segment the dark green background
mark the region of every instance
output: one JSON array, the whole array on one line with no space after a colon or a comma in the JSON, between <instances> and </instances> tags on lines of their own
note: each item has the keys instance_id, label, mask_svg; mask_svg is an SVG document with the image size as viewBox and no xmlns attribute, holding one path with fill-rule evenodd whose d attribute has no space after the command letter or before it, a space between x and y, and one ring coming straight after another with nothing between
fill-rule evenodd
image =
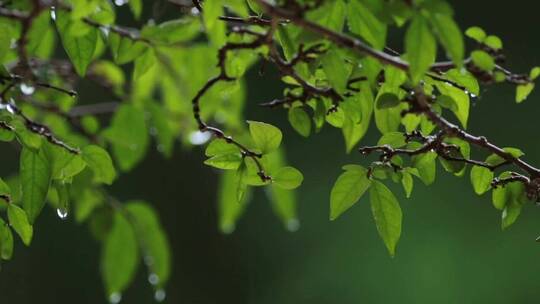
<instances>
[{"instance_id":1,"label":"dark green background","mask_svg":"<svg viewBox=\"0 0 540 304\"><path fill-rule=\"evenodd\" d=\"M233 235L218 234L216 223L216 172L202 164L201 150L177 151L171 160L165 160L155 151L132 173L122 176L111 190L120 199L144 199L154 204L160 213L174 251L174 269L167 291L167 303L499 303L538 303L540 296L540 245L533 241L540 232L540 210L528 204L517 223L507 231L500 231L500 215L491 205L489 194L479 198L472 191L468 177L457 179L438 170L439 178L433 186L426 187L417 183L411 199L405 199L400 189L398 193L404 215L403 231L396 258L391 260L378 236L365 198L335 222L328 222L329 192L343 164L351 162L367 163L359 154L345 155L343 141L339 130L327 127L320 133L307 140L292 132L285 120L284 110L257 109L256 104L277 97L281 93L277 78L270 73L262 79L253 72L250 80L247 118L275 123L284 129L289 162L304 173L305 181L299 192L300 231L293 233L287 232L273 215L266 199L258 192ZM17 244L14 260L3 264L0 274L0 303L105 303L99 272L100 247L90 236L86 227L75 224L73 220L60 221L52 209L47 209L37 222L34 241L30 249ZM513 70L527 72L529 68L540 63L536 1L516 1L455 1L456 16L462 28L478 25L503 39L509 65ZM487 136L499 145L521 147L526 153L525 159L540 166L539 123L540 93L536 92L522 105L514 104L514 87L503 85L498 87L487 87L472 106L470 131ZM153 295L142 268L135 284L125 293L123 303L152 303ZM3 146L0 172L3 176L16 166L15 152L8 146ZM363 143L372 144L377 140L373 126Z\"/></svg>"}]
</instances>

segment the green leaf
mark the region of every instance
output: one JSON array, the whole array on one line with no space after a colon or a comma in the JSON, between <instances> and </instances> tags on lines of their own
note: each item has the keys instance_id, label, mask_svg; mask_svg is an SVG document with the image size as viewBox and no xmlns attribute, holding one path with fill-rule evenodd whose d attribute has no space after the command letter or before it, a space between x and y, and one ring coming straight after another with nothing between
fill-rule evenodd
<instances>
[{"instance_id":1,"label":"green leaf","mask_svg":"<svg viewBox=\"0 0 540 304\"><path fill-rule=\"evenodd\" d=\"M104 240L101 257L101 272L105 286L108 297L115 294L120 294L124 291L134 278L138 266L139 252L135 232L129 222L120 212L115 212L114 217L113 224L108 234Z\"/></svg>"},{"instance_id":2,"label":"green leaf","mask_svg":"<svg viewBox=\"0 0 540 304\"><path fill-rule=\"evenodd\" d=\"M421 15L417 15L410 24L405 36L405 48L410 65L410 72L413 83L416 84L420 81L424 74L435 60L437 48L436 41L425 18Z\"/></svg>"},{"instance_id":3,"label":"green leaf","mask_svg":"<svg viewBox=\"0 0 540 304\"><path fill-rule=\"evenodd\" d=\"M453 61L459 68L463 65L464 49L464 44L462 35L460 29L451 16L436 13L431 16L430 20L438 38L440 42L447 51L449 56Z\"/></svg>"},{"instance_id":4,"label":"green leaf","mask_svg":"<svg viewBox=\"0 0 540 304\"><path fill-rule=\"evenodd\" d=\"M5 57L9 52L11 47L11 40L14 35L14 31L12 26L8 23L2 23L4 22L0 23L0 63L3 63L3 61Z\"/></svg>"},{"instance_id":5,"label":"green leaf","mask_svg":"<svg viewBox=\"0 0 540 304\"><path fill-rule=\"evenodd\" d=\"M18 206L14 204L9 204L7 212L10 224L26 246L28 246L31 242L33 234L33 229L28 220L26 212Z\"/></svg>"},{"instance_id":6,"label":"green leaf","mask_svg":"<svg viewBox=\"0 0 540 304\"><path fill-rule=\"evenodd\" d=\"M464 92L463 90L447 84L441 83L437 83L436 85L439 90L442 94L452 98L455 103L455 108L451 109L458 119L461 124L465 129L467 127L470 109L470 99L469 95Z\"/></svg>"},{"instance_id":7,"label":"green leaf","mask_svg":"<svg viewBox=\"0 0 540 304\"><path fill-rule=\"evenodd\" d=\"M476 66L483 70L488 72L492 71L495 66L495 62L493 58L487 53L483 51L479 50L476 50L471 53L471 58L475 66Z\"/></svg>"},{"instance_id":8,"label":"green leaf","mask_svg":"<svg viewBox=\"0 0 540 304\"><path fill-rule=\"evenodd\" d=\"M80 155L72 153L61 147L52 144L48 142L43 142L42 149L48 160L50 164L51 168L51 178L57 180L66 180L70 179L81 172L85 168L86 164Z\"/></svg>"},{"instance_id":9,"label":"green leaf","mask_svg":"<svg viewBox=\"0 0 540 304\"><path fill-rule=\"evenodd\" d=\"M398 96L393 93L384 93L377 97L376 108L379 109L386 109L395 107L399 105L400 104L400 100Z\"/></svg>"},{"instance_id":10,"label":"green leaf","mask_svg":"<svg viewBox=\"0 0 540 304\"><path fill-rule=\"evenodd\" d=\"M466 36L475 40L479 43L482 43L484 40L486 36L486 34L484 30L477 26L472 26L474 27L469 27L465 32L465 34Z\"/></svg>"},{"instance_id":11,"label":"green leaf","mask_svg":"<svg viewBox=\"0 0 540 304\"><path fill-rule=\"evenodd\" d=\"M209 39L214 46L219 47L225 43L226 39L226 31L225 24L219 20L219 16L223 15L223 5L221 0L205 0L203 3L203 7L204 11L203 16L203 22Z\"/></svg>"},{"instance_id":12,"label":"green leaf","mask_svg":"<svg viewBox=\"0 0 540 304\"><path fill-rule=\"evenodd\" d=\"M236 184L237 180L235 172L229 171L225 171L220 177L218 191L218 214L219 228L222 233L230 234L234 231L238 220L244 211L248 201L245 195L241 201L237 201Z\"/></svg>"},{"instance_id":13,"label":"green leaf","mask_svg":"<svg viewBox=\"0 0 540 304\"><path fill-rule=\"evenodd\" d=\"M288 115L288 119L292 127L301 135L305 137L308 137L311 131L311 120L309 116L302 108L298 107L294 107L289 110Z\"/></svg>"},{"instance_id":14,"label":"green leaf","mask_svg":"<svg viewBox=\"0 0 540 304\"><path fill-rule=\"evenodd\" d=\"M139 41L135 41L130 38L124 37L114 32L110 32L108 37L109 44L114 61L118 64L124 64L130 62L143 55L147 51L148 47L145 43Z\"/></svg>"},{"instance_id":15,"label":"green leaf","mask_svg":"<svg viewBox=\"0 0 540 304\"><path fill-rule=\"evenodd\" d=\"M85 75L88 66L92 60L95 52L98 38L98 29L89 27L87 33L81 36L77 36L72 33L71 23L69 14L58 11L56 13L56 23L62 43L67 54L74 66L77 73L81 76Z\"/></svg>"},{"instance_id":16,"label":"green leaf","mask_svg":"<svg viewBox=\"0 0 540 304\"><path fill-rule=\"evenodd\" d=\"M299 222L297 218L297 202L296 193L297 192L285 189L275 184L269 184L271 185L264 190L271 204L274 213L281 221L287 230L292 231L296 231L299 227ZM286 162L283 148L279 148L276 152L266 155L265 164L271 172L275 172L273 171L284 167ZM261 184L260 178L257 176L259 184ZM251 167L253 167L253 163L251 163ZM272 173L272 177L274 177L274 173ZM254 169L250 170L254 172ZM296 177L297 181L298 177Z\"/></svg>"},{"instance_id":17,"label":"green leaf","mask_svg":"<svg viewBox=\"0 0 540 304\"><path fill-rule=\"evenodd\" d=\"M330 220L335 220L344 212L354 205L366 191L370 187L371 183L367 176L367 169L358 165L348 165L343 167L346 171L339 176L334 185L331 191L330 200Z\"/></svg>"},{"instance_id":18,"label":"green leaf","mask_svg":"<svg viewBox=\"0 0 540 304\"><path fill-rule=\"evenodd\" d=\"M347 116L343 125L342 132L345 139L347 153L349 153L364 136L369 128L373 111L373 100L374 98L368 83L361 85L360 93L353 96L344 101L343 104L352 103L357 105L353 107L360 115L360 119L359 123L355 121L348 111L346 114Z\"/></svg>"},{"instance_id":19,"label":"green leaf","mask_svg":"<svg viewBox=\"0 0 540 304\"><path fill-rule=\"evenodd\" d=\"M204 164L220 169L227 170L237 170L240 165L242 161L242 157L241 154L237 153L230 153L228 154L222 154L214 156L204 161Z\"/></svg>"},{"instance_id":20,"label":"green leaf","mask_svg":"<svg viewBox=\"0 0 540 304\"><path fill-rule=\"evenodd\" d=\"M296 188L300 186L303 180L303 176L301 172L295 168L291 167L282 167L272 176L274 184L284 189L291 190Z\"/></svg>"},{"instance_id":21,"label":"green leaf","mask_svg":"<svg viewBox=\"0 0 540 304\"><path fill-rule=\"evenodd\" d=\"M104 136L108 139L112 146L113 154L119 166L122 171L129 171L143 158L146 153L149 141L145 115L143 111L130 104L124 104L117 109L112 119L110 127L104 131Z\"/></svg>"},{"instance_id":22,"label":"green leaf","mask_svg":"<svg viewBox=\"0 0 540 304\"><path fill-rule=\"evenodd\" d=\"M419 176L421 180L422 180L424 184L429 185L433 183L435 179L436 173L436 165L435 161L437 157L437 153L433 152L427 152L413 157L412 160L414 167L418 169Z\"/></svg>"},{"instance_id":23,"label":"green leaf","mask_svg":"<svg viewBox=\"0 0 540 304\"><path fill-rule=\"evenodd\" d=\"M142 0L129 0L128 4L129 4L130 9L136 19L139 19L142 12L143 7L143 3Z\"/></svg>"},{"instance_id":24,"label":"green leaf","mask_svg":"<svg viewBox=\"0 0 540 304\"><path fill-rule=\"evenodd\" d=\"M107 151L100 147L95 145L89 145L84 147L82 151L82 157L84 160L92 170L94 174L94 181L100 183L104 183L108 185L111 185L116 177L116 172L112 162L112 160Z\"/></svg>"},{"instance_id":25,"label":"green leaf","mask_svg":"<svg viewBox=\"0 0 540 304\"><path fill-rule=\"evenodd\" d=\"M280 130L276 127L272 125L266 123L254 121L248 121L250 133L253 140L258 149L260 149L263 154L269 153L275 150L280 146L282 138L282 134Z\"/></svg>"},{"instance_id":26,"label":"green leaf","mask_svg":"<svg viewBox=\"0 0 540 304\"><path fill-rule=\"evenodd\" d=\"M501 223L501 227L503 230L507 228L513 224L517 219L521 213L522 205L517 203L510 203L505 206L502 212L501 216L502 220Z\"/></svg>"},{"instance_id":27,"label":"green leaf","mask_svg":"<svg viewBox=\"0 0 540 304\"><path fill-rule=\"evenodd\" d=\"M402 214L401 209L397 200L390 190L385 185L378 181L373 181L370 190L370 194L371 208L379 235L383 240L392 258L395 254L395 250L401 234Z\"/></svg>"},{"instance_id":28,"label":"green leaf","mask_svg":"<svg viewBox=\"0 0 540 304\"><path fill-rule=\"evenodd\" d=\"M533 90L535 85L534 83L526 83L528 84L521 85L517 85L516 90L516 102L519 103L523 102L529 95Z\"/></svg>"},{"instance_id":29,"label":"green leaf","mask_svg":"<svg viewBox=\"0 0 540 304\"><path fill-rule=\"evenodd\" d=\"M11 230L7 224L0 218L0 258L4 260L8 260L12 258L14 244L13 237Z\"/></svg>"},{"instance_id":30,"label":"green leaf","mask_svg":"<svg viewBox=\"0 0 540 304\"><path fill-rule=\"evenodd\" d=\"M492 35L488 35L483 42L485 45L495 50L497 50L502 49L503 45L502 42L499 37Z\"/></svg>"},{"instance_id":31,"label":"green leaf","mask_svg":"<svg viewBox=\"0 0 540 304\"><path fill-rule=\"evenodd\" d=\"M11 196L11 190L9 186L0 178L0 202L5 201L3 202L9 203L12 201Z\"/></svg>"},{"instance_id":32,"label":"green leaf","mask_svg":"<svg viewBox=\"0 0 540 304\"><path fill-rule=\"evenodd\" d=\"M529 77L532 80L534 80L540 76L540 67L536 67L532 68L530 72Z\"/></svg>"},{"instance_id":33,"label":"green leaf","mask_svg":"<svg viewBox=\"0 0 540 304\"><path fill-rule=\"evenodd\" d=\"M385 134L379 139L377 146L378 145L380 146L384 145L388 145L394 148L398 148L406 145L406 139L404 134L400 132L390 132Z\"/></svg>"},{"instance_id":34,"label":"green leaf","mask_svg":"<svg viewBox=\"0 0 540 304\"><path fill-rule=\"evenodd\" d=\"M504 210L504 208L512 204L523 205L527 200L525 190L525 186L520 182L510 182L503 186L499 186L495 188L492 192L492 201L495 208L499 210ZM503 172L498 178L507 178L511 176L510 172Z\"/></svg>"},{"instance_id":35,"label":"green leaf","mask_svg":"<svg viewBox=\"0 0 540 304\"><path fill-rule=\"evenodd\" d=\"M248 190L248 186L246 182L247 170L247 168L245 160L240 164L240 165L236 171L236 196L237 202L239 202L243 201L246 196L247 190Z\"/></svg>"},{"instance_id":36,"label":"green leaf","mask_svg":"<svg viewBox=\"0 0 540 304\"><path fill-rule=\"evenodd\" d=\"M358 35L364 39L375 48L380 50L386 45L386 39L387 29L385 24L378 20L376 16L359 0L350 0L347 11L347 20L349 28L351 32Z\"/></svg>"},{"instance_id":37,"label":"green leaf","mask_svg":"<svg viewBox=\"0 0 540 304\"><path fill-rule=\"evenodd\" d=\"M413 188L414 184L413 178L411 172L410 174L408 170L404 170L403 169L402 174L401 182L407 198L410 198ZM411 168L407 168L405 169L409 169Z\"/></svg>"},{"instance_id":38,"label":"green leaf","mask_svg":"<svg viewBox=\"0 0 540 304\"><path fill-rule=\"evenodd\" d=\"M205 155L208 156L214 156L218 155L236 153L240 153L240 149L236 146L232 144L226 142L226 140L221 138L217 138L210 142L205 151Z\"/></svg>"},{"instance_id":39,"label":"green leaf","mask_svg":"<svg viewBox=\"0 0 540 304\"><path fill-rule=\"evenodd\" d=\"M340 94L345 93L349 76L350 71L344 61L344 56L335 48L331 48L322 58L321 63L328 80L333 88Z\"/></svg>"},{"instance_id":40,"label":"green leaf","mask_svg":"<svg viewBox=\"0 0 540 304\"><path fill-rule=\"evenodd\" d=\"M29 222L33 223L41 211L44 206L51 179L51 175L52 173L50 164L42 151L37 152L23 147L20 157L20 181L22 188L22 205L28 216Z\"/></svg>"},{"instance_id":41,"label":"green leaf","mask_svg":"<svg viewBox=\"0 0 540 304\"><path fill-rule=\"evenodd\" d=\"M491 185L491 181L493 180L494 176L493 172L487 168L478 166L474 166L471 170L471 182L473 186L474 190L476 194L480 195L484 193L489 190Z\"/></svg>"},{"instance_id":42,"label":"green leaf","mask_svg":"<svg viewBox=\"0 0 540 304\"><path fill-rule=\"evenodd\" d=\"M451 69L445 73L445 77L452 81L453 81L460 85L464 87L472 94L477 96L480 94L478 81L471 73L464 69L462 70L455 69Z\"/></svg>"},{"instance_id":43,"label":"green leaf","mask_svg":"<svg viewBox=\"0 0 540 304\"><path fill-rule=\"evenodd\" d=\"M308 11L306 15L308 19L313 21L331 30L335 31L342 32L345 20L345 16L347 8L343 0L335 0L331 1L323 2L321 6L314 10Z\"/></svg>"},{"instance_id":44,"label":"green leaf","mask_svg":"<svg viewBox=\"0 0 540 304\"><path fill-rule=\"evenodd\" d=\"M144 254L150 274L150 282L156 288L160 288L164 286L170 277L171 265L171 251L168 239L159 219L157 212L147 203L138 201L126 203L125 208L126 212L132 217L132 223L141 247L142 253Z\"/></svg>"}]
</instances>

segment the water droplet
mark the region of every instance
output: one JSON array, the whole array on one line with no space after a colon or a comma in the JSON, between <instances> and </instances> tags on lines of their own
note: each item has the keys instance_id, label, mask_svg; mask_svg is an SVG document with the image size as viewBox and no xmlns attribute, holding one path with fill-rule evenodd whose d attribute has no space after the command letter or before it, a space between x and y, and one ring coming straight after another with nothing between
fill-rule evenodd
<instances>
[{"instance_id":1,"label":"water droplet","mask_svg":"<svg viewBox=\"0 0 540 304\"><path fill-rule=\"evenodd\" d=\"M153 258L150 256L146 255L145 257L144 255L144 261L145 265L150 266L152 266L154 262Z\"/></svg>"},{"instance_id":2,"label":"water droplet","mask_svg":"<svg viewBox=\"0 0 540 304\"><path fill-rule=\"evenodd\" d=\"M23 84L20 85L20 89L23 94L26 95L32 95L35 91L35 87L23 83Z\"/></svg>"},{"instance_id":3,"label":"water droplet","mask_svg":"<svg viewBox=\"0 0 540 304\"><path fill-rule=\"evenodd\" d=\"M120 6L122 6L128 2L127 0L114 0L115 5Z\"/></svg>"},{"instance_id":4,"label":"water droplet","mask_svg":"<svg viewBox=\"0 0 540 304\"><path fill-rule=\"evenodd\" d=\"M297 231L300 227L300 223L298 219L290 219L289 221L288 219L286 226L288 230L292 232Z\"/></svg>"},{"instance_id":5,"label":"water droplet","mask_svg":"<svg viewBox=\"0 0 540 304\"><path fill-rule=\"evenodd\" d=\"M158 302L162 302L166 297L166 293L163 289L159 289L155 291L154 295L154 299Z\"/></svg>"},{"instance_id":6,"label":"water droplet","mask_svg":"<svg viewBox=\"0 0 540 304\"><path fill-rule=\"evenodd\" d=\"M210 132L206 132L196 131L191 133L189 139L192 145L201 145L207 142L211 137L211 136Z\"/></svg>"},{"instance_id":7,"label":"water droplet","mask_svg":"<svg viewBox=\"0 0 540 304\"><path fill-rule=\"evenodd\" d=\"M116 304L120 302L122 298L122 295L120 293L114 292L116 293L112 293L109 297L109 302L112 304Z\"/></svg>"},{"instance_id":8,"label":"water droplet","mask_svg":"<svg viewBox=\"0 0 540 304\"><path fill-rule=\"evenodd\" d=\"M155 286L156 285L159 283L159 277L154 273L153 273L149 275L148 280L150 284Z\"/></svg>"},{"instance_id":9,"label":"water droplet","mask_svg":"<svg viewBox=\"0 0 540 304\"><path fill-rule=\"evenodd\" d=\"M60 219L64 220L66 219L68 215L68 211L67 210L62 208L58 208L57 210L57 214Z\"/></svg>"},{"instance_id":10,"label":"water droplet","mask_svg":"<svg viewBox=\"0 0 540 304\"><path fill-rule=\"evenodd\" d=\"M51 7L50 15L52 20L55 21L56 19L56 14L55 7Z\"/></svg>"},{"instance_id":11,"label":"water droplet","mask_svg":"<svg viewBox=\"0 0 540 304\"><path fill-rule=\"evenodd\" d=\"M226 234L230 234L235 231L235 226L234 224L226 223L228 224L223 224L221 227L221 231Z\"/></svg>"}]
</instances>

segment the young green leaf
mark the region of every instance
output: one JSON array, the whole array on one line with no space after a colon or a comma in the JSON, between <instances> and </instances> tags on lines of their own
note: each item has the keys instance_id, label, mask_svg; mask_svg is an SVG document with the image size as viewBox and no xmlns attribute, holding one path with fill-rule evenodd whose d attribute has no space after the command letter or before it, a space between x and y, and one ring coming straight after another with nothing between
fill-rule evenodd
<instances>
[{"instance_id":1,"label":"young green leaf","mask_svg":"<svg viewBox=\"0 0 540 304\"><path fill-rule=\"evenodd\" d=\"M204 161L204 164L220 169L227 170L237 170L240 165L242 161L242 157L240 153L231 153L227 154L222 154L214 156Z\"/></svg>"},{"instance_id":2,"label":"young green leaf","mask_svg":"<svg viewBox=\"0 0 540 304\"><path fill-rule=\"evenodd\" d=\"M89 145L84 147L82 151L82 156L84 160L92 170L94 174L94 181L100 183L104 183L110 186L116 177L116 172L113 165L111 158L106 150L100 147L95 145Z\"/></svg>"},{"instance_id":3,"label":"young green leaf","mask_svg":"<svg viewBox=\"0 0 540 304\"><path fill-rule=\"evenodd\" d=\"M98 38L98 30L95 28L88 28L86 33L81 36L77 36L72 33L72 28L69 14L58 11L56 13L56 23L62 43L67 54L74 66L77 73L81 76L85 75L88 66L92 60L95 52Z\"/></svg>"},{"instance_id":4,"label":"young green leaf","mask_svg":"<svg viewBox=\"0 0 540 304\"><path fill-rule=\"evenodd\" d=\"M20 157L20 180L22 188L22 205L28 216L29 222L33 223L43 208L50 184L52 171L50 164L42 150L38 152L23 147Z\"/></svg>"},{"instance_id":5,"label":"young green leaf","mask_svg":"<svg viewBox=\"0 0 540 304\"><path fill-rule=\"evenodd\" d=\"M233 232L236 226L236 223L244 211L248 201L246 196L240 201L237 200L236 191L236 176L235 172L230 171L226 171L219 177L218 198L218 216L219 228L222 233L228 234Z\"/></svg>"},{"instance_id":6,"label":"young green leaf","mask_svg":"<svg viewBox=\"0 0 540 304\"><path fill-rule=\"evenodd\" d=\"M330 220L335 220L344 212L354 205L366 191L370 187L371 183L367 176L367 169L364 168L358 165L348 165L343 167L346 171L339 176L332 189L330 197Z\"/></svg>"},{"instance_id":7,"label":"young green leaf","mask_svg":"<svg viewBox=\"0 0 540 304\"><path fill-rule=\"evenodd\" d=\"M404 170L403 169L402 174L401 182L407 198L411 198L410 197L413 189L414 181L410 172L406 170Z\"/></svg>"},{"instance_id":8,"label":"young green leaf","mask_svg":"<svg viewBox=\"0 0 540 304\"><path fill-rule=\"evenodd\" d=\"M274 184L284 189L291 190L296 188L300 186L303 180L303 176L301 172L295 168L291 167L282 167L272 176Z\"/></svg>"},{"instance_id":9,"label":"young green leaf","mask_svg":"<svg viewBox=\"0 0 540 304\"><path fill-rule=\"evenodd\" d=\"M507 204L504 208L501 214L501 227L503 230L507 228L513 224L517 219L521 213L522 205L518 203L514 202Z\"/></svg>"},{"instance_id":10,"label":"young green leaf","mask_svg":"<svg viewBox=\"0 0 540 304\"><path fill-rule=\"evenodd\" d=\"M124 291L134 278L137 269L139 256L138 245L133 228L126 218L119 212L115 212L114 217L113 224L104 241L101 256L101 272L105 286L108 297L114 294L120 294Z\"/></svg>"},{"instance_id":11,"label":"young green leaf","mask_svg":"<svg viewBox=\"0 0 540 304\"><path fill-rule=\"evenodd\" d=\"M3 202L9 203L12 201L11 196L11 190L9 186L0 178L0 202L5 201Z\"/></svg>"},{"instance_id":12,"label":"young green leaf","mask_svg":"<svg viewBox=\"0 0 540 304\"><path fill-rule=\"evenodd\" d=\"M406 145L406 139L404 134L400 132L391 132L384 134L379 140L377 144L378 146L388 145L394 148L398 148Z\"/></svg>"},{"instance_id":13,"label":"young green leaf","mask_svg":"<svg viewBox=\"0 0 540 304\"><path fill-rule=\"evenodd\" d=\"M130 171L144 156L148 147L149 139L145 115L143 111L130 104L124 104L117 109L112 119L110 127L104 131L104 136L111 142L114 157L122 171Z\"/></svg>"},{"instance_id":14,"label":"young green leaf","mask_svg":"<svg viewBox=\"0 0 540 304\"><path fill-rule=\"evenodd\" d=\"M13 236L11 230L7 224L0 217L0 258L4 260L7 260L11 259L13 252L13 242L14 244Z\"/></svg>"},{"instance_id":15,"label":"young green leaf","mask_svg":"<svg viewBox=\"0 0 540 304\"><path fill-rule=\"evenodd\" d=\"M398 96L396 94L392 93L384 93L379 96L378 97L376 103L376 108L379 109L386 109L395 107L400 104L400 100Z\"/></svg>"},{"instance_id":16,"label":"young green leaf","mask_svg":"<svg viewBox=\"0 0 540 304\"><path fill-rule=\"evenodd\" d=\"M124 64L130 62L143 55L147 51L148 47L147 45L141 42L137 41L133 41L132 39L125 37L113 32L110 32L108 41L114 61L118 64Z\"/></svg>"},{"instance_id":17,"label":"young green leaf","mask_svg":"<svg viewBox=\"0 0 540 304\"><path fill-rule=\"evenodd\" d=\"M487 168L478 166L474 166L471 170L471 182L473 186L474 190L476 194L480 195L484 193L489 190L491 183L494 177L493 171L492 171Z\"/></svg>"},{"instance_id":18,"label":"young green leaf","mask_svg":"<svg viewBox=\"0 0 540 304\"><path fill-rule=\"evenodd\" d=\"M350 71L347 67L343 59L343 55L336 48L332 48L321 58L322 66L327 78L331 85L339 94L343 94L346 90L348 80Z\"/></svg>"},{"instance_id":19,"label":"young green leaf","mask_svg":"<svg viewBox=\"0 0 540 304\"><path fill-rule=\"evenodd\" d=\"M254 121L248 121L250 133L252 138L256 145L261 151L264 155L275 150L280 146L282 138L282 134L280 130L276 127L272 125L266 123Z\"/></svg>"},{"instance_id":20,"label":"young green leaf","mask_svg":"<svg viewBox=\"0 0 540 304\"><path fill-rule=\"evenodd\" d=\"M412 21L406 33L405 40L405 48L410 65L410 72L413 83L416 84L420 81L424 74L435 60L436 56L436 41L433 35L426 19L421 15L417 15Z\"/></svg>"},{"instance_id":21,"label":"young green leaf","mask_svg":"<svg viewBox=\"0 0 540 304\"><path fill-rule=\"evenodd\" d=\"M440 42L446 50L448 54L455 64L459 67L461 67L463 63L464 51L464 44L462 35L460 29L451 16L443 14L436 13L430 16L430 20Z\"/></svg>"},{"instance_id":22,"label":"young green leaf","mask_svg":"<svg viewBox=\"0 0 540 304\"><path fill-rule=\"evenodd\" d=\"M476 50L471 53L471 58L475 66L485 71L491 72L495 66L495 62L493 58L487 53L483 51L479 50Z\"/></svg>"},{"instance_id":23,"label":"young green leaf","mask_svg":"<svg viewBox=\"0 0 540 304\"><path fill-rule=\"evenodd\" d=\"M477 26L472 26L474 27L469 27L465 32L465 34L466 36L475 40L479 43L482 43L484 40L486 36L486 34L484 30Z\"/></svg>"},{"instance_id":24,"label":"young green leaf","mask_svg":"<svg viewBox=\"0 0 540 304\"><path fill-rule=\"evenodd\" d=\"M385 24L379 20L377 18L360 0L350 0L347 11L347 20L349 28L351 32L358 35L364 39L375 48L380 50L385 46L386 40L387 29Z\"/></svg>"},{"instance_id":25,"label":"young green leaf","mask_svg":"<svg viewBox=\"0 0 540 304\"><path fill-rule=\"evenodd\" d=\"M18 206L14 204L9 204L7 210L9 222L10 224L20 237L24 244L28 246L32 239L33 233L33 229L28 220L26 212Z\"/></svg>"},{"instance_id":26,"label":"young green leaf","mask_svg":"<svg viewBox=\"0 0 540 304\"><path fill-rule=\"evenodd\" d=\"M535 86L535 84L533 83L528 83L526 84L521 84L516 86L516 96L515 98L517 103L520 103L524 101L530 94L533 90Z\"/></svg>"},{"instance_id":27,"label":"young green leaf","mask_svg":"<svg viewBox=\"0 0 540 304\"><path fill-rule=\"evenodd\" d=\"M437 157L437 153L433 152L429 152L420 155L414 156L412 159L414 166L418 171L420 179L425 183L423 184L429 185L433 183L435 179L436 171L436 165L435 161Z\"/></svg>"},{"instance_id":28,"label":"young green leaf","mask_svg":"<svg viewBox=\"0 0 540 304\"><path fill-rule=\"evenodd\" d=\"M148 265L151 278L155 278L149 282L157 288L164 287L170 276L171 266L171 249L165 232L161 224L157 213L147 202L134 201L126 203L125 208L126 212L132 217L132 224L137 237L141 246L142 251L146 259L152 260Z\"/></svg>"},{"instance_id":29,"label":"young green leaf","mask_svg":"<svg viewBox=\"0 0 540 304\"><path fill-rule=\"evenodd\" d=\"M373 181L370 190L370 199L372 212L374 217L377 229L380 236L383 240L392 258L395 254L396 246L401 234L402 214L401 209L397 200L390 190L385 185L378 181Z\"/></svg>"},{"instance_id":30,"label":"young green leaf","mask_svg":"<svg viewBox=\"0 0 540 304\"><path fill-rule=\"evenodd\" d=\"M311 120L309 116L302 108L298 107L294 107L289 110L288 115L288 119L292 127L301 135L305 137L309 136L311 129Z\"/></svg>"}]
</instances>

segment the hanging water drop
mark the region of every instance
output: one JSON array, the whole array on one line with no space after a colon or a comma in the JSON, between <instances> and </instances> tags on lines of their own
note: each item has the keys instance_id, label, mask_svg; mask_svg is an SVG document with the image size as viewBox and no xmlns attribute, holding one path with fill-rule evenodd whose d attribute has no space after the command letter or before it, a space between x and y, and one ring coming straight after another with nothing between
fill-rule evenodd
<instances>
[{"instance_id":1,"label":"hanging water drop","mask_svg":"<svg viewBox=\"0 0 540 304\"><path fill-rule=\"evenodd\" d=\"M149 275L148 280L150 284L155 286L156 285L159 283L159 277L154 273L153 273Z\"/></svg>"},{"instance_id":2,"label":"hanging water drop","mask_svg":"<svg viewBox=\"0 0 540 304\"><path fill-rule=\"evenodd\" d=\"M112 304L116 304L120 302L122 298L122 295L120 293L116 292L114 293L112 293L109 297L109 302Z\"/></svg>"},{"instance_id":3,"label":"hanging water drop","mask_svg":"<svg viewBox=\"0 0 540 304\"><path fill-rule=\"evenodd\" d=\"M64 220L66 219L68 215L68 211L67 210L62 208L58 208L57 210L57 214L60 219Z\"/></svg>"},{"instance_id":4,"label":"hanging water drop","mask_svg":"<svg viewBox=\"0 0 540 304\"><path fill-rule=\"evenodd\" d=\"M166 293L163 289L159 289L155 291L154 295L154 299L158 302L162 302L166 297Z\"/></svg>"},{"instance_id":5,"label":"hanging water drop","mask_svg":"<svg viewBox=\"0 0 540 304\"><path fill-rule=\"evenodd\" d=\"M122 6L128 2L127 0L114 0L115 5L120 6Z\"/></svg>"},{"instance_id":6,"label":"hanging water drop","mask_svg":"<svg viewBox=\"0 0 540 304\"><path fill-rule=\"evenodd\" d=\"M55 21L56 19L56 14L55 7L51 7L50 14L52 20Z\"/></svg>"},{"instance_id":7,"label":"hanging water drop","mask_svg":"<svg viewBox=\"0 0 540 304\"><path fill-rule=\"evenodd\" d=\"M35 91L35 87L23 83L23 84L20 85L20 89L23 94L26 95L32 95Z\"/></svg>"},{"instance_id":8,"label":"hanging water drop","mask_svg":"<svg viewBox=\"0 0 540 304\"><path fill-rule=\"evenodd\" d=\"M288 219L286 226L289 231L293 232L298 230L300 226L300 223L298 219L290 219L289 221Z\"/></svg>"}]
</instances>

